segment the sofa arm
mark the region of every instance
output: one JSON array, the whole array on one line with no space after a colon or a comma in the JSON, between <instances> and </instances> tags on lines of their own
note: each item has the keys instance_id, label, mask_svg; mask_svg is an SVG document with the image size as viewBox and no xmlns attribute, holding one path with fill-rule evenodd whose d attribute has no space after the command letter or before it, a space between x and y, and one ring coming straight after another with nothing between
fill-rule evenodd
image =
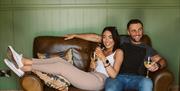
<instances>
[{"instance_id":1,"label":"sofa arm","mask_svg":"<svg viewBox=\"0 0 180 91\"><path fill-rule=\"evenodd\" d=\"M43 88L43 84L41 80L39 80L41 79L36 76L32 74L26 74L21 78L20 79L20 83L23 90L24 91L44 91Z\"/></svg>"},{"instance_id":2,"label":"sofa arm","mask_svg":"<svg viewBox=\"0 0 180 91\"><path fill-rule=\"evenodd\" d=\"M167 69L162 69L158 71L152 74L151 73L151 77L154 83L153 82L154 85L154 89L153 87L154 90L152 91L168 91L169 88L172 83L173 79L173 76L171 72Z\"/></svg>"}]
</instances>

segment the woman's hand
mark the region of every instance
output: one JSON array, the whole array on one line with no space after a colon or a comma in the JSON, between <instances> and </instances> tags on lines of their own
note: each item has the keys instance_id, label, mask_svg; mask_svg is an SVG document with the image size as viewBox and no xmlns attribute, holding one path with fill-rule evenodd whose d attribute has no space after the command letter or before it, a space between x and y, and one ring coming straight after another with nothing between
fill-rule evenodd
<instances>
[{"instance_id":1,"label":"woman's hand","mask_svg":"<svg viewBox=\"0 0 180 91\"><path fill-rule=\"evenodd\" d=\"M106 58L103 53L102 49L98 46L97 48L96 46L95 53L97 57L98 58L103 61L107 59Z\"/></svg>"},{"instance_id":2,"label":"woman's hand","mask_svg":"<svg viewBox=\"0 0 180 91\"><path fill-rule=\"evenodd\" d=\"M67 40L75 38L76 34L68 34L63 36L65 37L64 40Z\"/></svg>"}]
</instances>

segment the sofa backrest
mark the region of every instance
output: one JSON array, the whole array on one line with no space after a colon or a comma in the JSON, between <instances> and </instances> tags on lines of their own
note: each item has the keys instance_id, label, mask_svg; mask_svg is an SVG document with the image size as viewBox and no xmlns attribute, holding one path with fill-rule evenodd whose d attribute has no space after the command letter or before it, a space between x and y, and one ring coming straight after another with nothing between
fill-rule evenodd
<instances>
[{"instance_id":1,"label":"sofa backrest","mask_svg":"<svg viewBox=\"0 0 180 91\"><path fill-rule=\"evenodd\" d=\"M64 40L64 37L52 36L39 36L34 39L33 50L33 57L36 58L37 58L37 53L47 53L51 54L56 53L64 53L70 48L72 48L73 62L75 66L82 70L87 71L88 71L90 59L90 56L94 50L97 44L98 43L91 42L84 40L75 38L75 39L68 40Z\"/></svg>"},{"instance_id":2,"label":"sofa backrest","mask_svg":"<svg viewBox=\"0 0 180 91\"><path fill-rule=\"evenodd\" d=\"M34 39L33 50L33 57L36 58L37 58L37 53L61 53L59 52L64 53L70 48L74 49L73 50L72 52L73 56L73 62L76 67L82 70L87 71L88 71L90 62L90 56L94 51L95 47L99 44L92 42L91 42L84 40L76 38L74 39L68 40L64 40L64 37L54 36L39 36ZM151 42L150 38L146 35L144 35L141 41L142 41L147 44L151 46ZM129 36L127 35L120 35L123 36Z\"/></svg>"}]
</instances>

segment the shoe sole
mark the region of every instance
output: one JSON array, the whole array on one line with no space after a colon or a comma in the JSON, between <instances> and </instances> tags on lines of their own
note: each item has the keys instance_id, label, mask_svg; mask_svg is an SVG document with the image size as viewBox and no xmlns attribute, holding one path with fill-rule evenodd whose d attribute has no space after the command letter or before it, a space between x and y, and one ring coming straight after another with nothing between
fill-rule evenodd
<instances>
[{"instance_id":1,"label":"shoe sole","mask_svg":"<svg viewBox=\"0 0 180 91\"><path fill-rule=\"evenodd\" d=\"M21 77L25 74L24 73L22 70L16 68L14 64L7 59L4 59L5 64L18 76Z\"/></svg>"},{"instance_id":2,"label":"shoe sole","mask_svg":"<svg viewBox=\"0 0 180 91\"><path fill-rule=\"evenodd\" d=\"M12 53L16 51L10 46L8 46L8 51L7 56L10 61L11 59L14 64L16 68L20 68L20 66L17 61L18 60L14 54ZM17 60L16 61L16 59L17 59Z\"/></svg>"},{"instance_id":3,"label":"shoe sole","mask_svg":"<svg viewBox=\"0 0 180 91\"><path fill-rule=\"evenodd\" d=\"M9 60L13 60L10 62L14 62L13 63L17 69L18 67L19 69L18 65L15 60L12 52L10 48L8 46L7 53L7 57Z\"/></svg>"}]
</instances>

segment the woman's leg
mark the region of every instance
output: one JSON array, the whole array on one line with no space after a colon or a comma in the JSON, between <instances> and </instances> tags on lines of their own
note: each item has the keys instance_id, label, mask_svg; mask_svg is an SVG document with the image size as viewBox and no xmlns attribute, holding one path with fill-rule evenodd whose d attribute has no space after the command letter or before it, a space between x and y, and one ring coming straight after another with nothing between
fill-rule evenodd
<instances>
[{"instance_id":1,"label":"woman's leg","mask_svg":"<svg viewBox=\"0 0 180 91\"><path fill-rule=\"evenodd\" d=\"M75 67L71 64L64 60L64 59L56 57L57 58L44 59L44 61L41 60L43 59L33 59L33 63L31 67L31 70L36 70L52 74L62 75L63 76L68 80L69 80L72 85L78 88L88 90L98 90L102 89L104 85L104 81L106 77L103 74L99 73L91 73L82 71ZM42 61L39 61L40 60Z\"/></svg>"},{"instance_id":2,"label":"woman's leg","mask_svg":"<svg viewBox=\"0 0 180 91\"><path fill-rule=\"evenodd\" d=\"M28 70L32 71L33 70L37 70L48 73L53 74L59 74L63 76L68 80L69 80L71 84L78 88L82 89L91 90L99 90L103 88L104 83L105 75L104 75L100 73L90 73L82 71L75 67L71 64L61 58L55 57L57 58L43 59L32 59L33 61L26 64L30 64L28 65L30 66L23 65L23 62L25 65L27 61L27 60L32 61L29 59L23 59L22 56L17 53L10 47L9 46L13 59L11 59L18 63L18 67L23 69L23 68L27 67L31 68ZM45 61L42 61L43 60Z\"/></svg>"},{"instance_id":3,"label":"woman's leg","mask_svg":"<svg viewBox=\"0 0 180 91\"><path fill-rule=\"evenodd\" d=\"M22 60L23 65L26 66L32 65L32 63L33 63L31 59L25 58L22 57L21 62Z\"/></svg>"},{"instance_id":4,"label":"woman's leg","mask_svg":"<svg viewBox=\"0 0 180 91\"><path fill-rule=\"evenodd\" d=\"M34 57L33 59L28 59L28 58L22 58L21 62L22 61L23 64L24 66L21 68L23 71L32 71L32 64L36 64L36 65L43 65L43 64L53 64L53 63L57 63L57 61L56 60L54 60L54 58L48 58L48 59L35 59ZM62 61L61 59L60 61ZM55 59L57 59L55 58Z\"/></svg>"}]
</instances>

